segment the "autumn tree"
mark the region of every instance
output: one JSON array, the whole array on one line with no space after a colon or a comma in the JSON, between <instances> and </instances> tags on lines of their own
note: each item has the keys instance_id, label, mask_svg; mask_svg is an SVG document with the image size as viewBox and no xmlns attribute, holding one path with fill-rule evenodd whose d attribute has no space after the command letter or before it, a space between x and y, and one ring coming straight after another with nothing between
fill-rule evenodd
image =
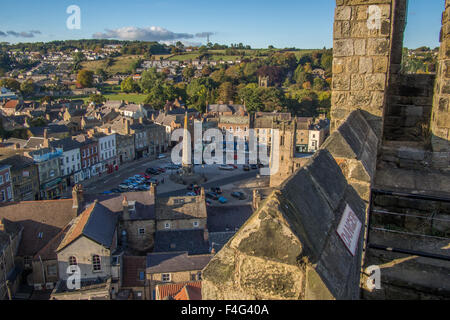
<instances>
[{"instance_id":1,"label":"autumn tree","mask_svg":"<svg viewBox=\"0 0 450 320\"><path fill-rule=\"evenodd\" d=\"M83 69L78 72L77 78L77 82L80 86L84 88L88 88L93 86L93 78L94 74L93 72L89 70Z\"/></svg>"}]
</instances>

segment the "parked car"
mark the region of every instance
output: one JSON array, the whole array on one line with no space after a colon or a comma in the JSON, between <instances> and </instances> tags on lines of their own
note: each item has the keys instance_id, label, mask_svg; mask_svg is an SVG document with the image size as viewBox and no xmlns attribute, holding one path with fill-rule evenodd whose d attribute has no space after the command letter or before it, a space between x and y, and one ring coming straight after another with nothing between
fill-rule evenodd
<instances>
[{"instance_id":1,"label":"parked car","mask_svg":"<svg viewBox=\"0 0 450 320\"><path fill-rule=\"evenodd\" d=\"M159 181L156 179L153 178L148 181L151 183L157 185L159 185Z\"/></svg>"},{"instance_id":2,"label":"parked car","mask_svg":"<svg viewBox=\"0 0 450 320\"><path fill-rule=\"evenodd\" d=\"M146 173L149 174L155 175L159 175L160 173L159 171L153 168L147 168Z\"/></svg>"},{"instance_id":3,"label":"parked car","mask_svg":"<svg viewBox=\"0 0 450 320\"><path fill-rule=\"evenodd\" d=\"M167 158L167 156L163 154L159 154L158 157L158 159L163 159Z\"/></svg>"},{"instance_id":4,"label":"parked car","mask_svg":"<svg viewBox=\"0 0 450 320\"><path fill-rule=\"evenodd\" d=\"M259 167L255 164L251 164L250 166L252 170L257 170L258 168Z\"/></svg>"},{"instance_id":5,"label":"parked car","mask_svg":"<svg viewBox=\"0 0 450 320\"><path fill-rule=\"evenodd\" d=\"M245 200L246 198L245 194L242 192L236 191L238 192L235 192L231 193L231 196L240 200Z\"/></svg>"},{"instance_id":6,"label":"parked car","mask_svg":"<svg viewBox=\"0 0 450 320\"><path fill-rule=\"evenodd\" d=\"M224 165L220 165L219 168L221 170L234 170L234 167L233 166L222 164Z\"/></svg>"},{"instance_id":7,"label":"parked car","mask_svg":"<svg viewBox=\"0 0 450 320\"><path fill-rule=\"evenodd\" d=\"M189 192L185 195L188 196L196 196L198 195L194 192Z\"/></svg>"},{"instance_id":8,"label":"parked car","mask_svg":"<svg viewBox=\"0 0 450 320\"><path fill-rule=\"evenodd\" d=\"M111 192L114 193L121 193L122 191L120 189L116 188L114 189L112 189Z\"/></svg>"},{"instance_id":9,"label":"parked car","mask_svg":"<svg viewBox=\"0 0 450 320\"><path fill-rule=\"evenodd\" d=\"M222 196L220 197L219 197L218 201L222 204L224 204L228 202L227 198L226 198Z\"/></svg>"},{"instance_id":10,"label":"parked car","mask_svg":"<svg viewBox=\"0 0 450 320\"><path fill-rule=\"evenodd\" d=\"M206 199L206 205L208 206L212 205L212 201L210 199Z\"/></svg>"},{"instance_id":11,"label":"parked car","mask_svg":"<svg viewBox=\"0 0 450 320\"><path fill-rule=\"evenodd\" d=\"M187 190L193 190L194 186L194 184L189 184L187 188Z\"/></svg>"},{"instance_id":12,"label":"parked car","mask_svg":"<svg viewBox=\"0 0 450 320\"><path fill-rule=\"evenodd\" d=\"M243 170L246 171L250 171L250 166L248 165L243 165Z\"/></svg>"},{"instance_id":13,"label":"parked car","mask_svg":"<svg viewBox=\"0 0 450 320\"><path fill-rule=\"evenodd\" d=\"M158 171L162 173L165 173L166 171L166 169L161 167L157 168Z\"/></svg>"},{"instance_id":14,"label":"parked car","mask_svg":"<svg viewBox=\"0 0 450 320\"><path fill-rule=\"evenodd\" d=\"M110 191L105 191L101 194L111 194L114 192Z\"/></svg>"},{"instance_id":15,"label":"parked car","mask_svg":"<svg viewBox=\"0 0 450 320\"><path fill-rule=\"evenodd\" d=\"M122 185L121 183L118 187L122 189L127 190L129 189L129 185L127 184L122 183Z\"/></svg>"},{"instance_id":16,"label":"parked car","mask_svg":"<svg viewBox=\"0 0 450 320\"><path fill-rule=\"evenodd\" d=\"M213 192L217 194L222 194L222 191L220 187L212 187L211 190L211 192Z\"/></svg>"},{"instance_id":17,"label":"parked car","mask_svg":"<svg viewBox=\"0 0 450 320\"><path fill-rule=\"evenodd\" d=\"M212 192L208 192L205 194L206 198L214 200L218 200L219 198L219 197L216 193Z\"/></svg>"}]
</instances>

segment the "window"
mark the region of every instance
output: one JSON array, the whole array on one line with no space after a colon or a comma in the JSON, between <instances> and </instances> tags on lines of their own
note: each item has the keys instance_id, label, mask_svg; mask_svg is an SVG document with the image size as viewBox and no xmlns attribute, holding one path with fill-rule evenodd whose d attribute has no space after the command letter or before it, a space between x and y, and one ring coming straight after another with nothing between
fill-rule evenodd
<instances>
[{"instance_id":1,"label":"window","mask_svg":"<svg viewBox=\"0 0 450 320\"><path fill-rule=\"evenodd\" d=\"M171 226L170 223L165 223L165 229L170 229Z\"/></svg>"},{"instance_id":2,"label":"window","mask_svg":"<svg viewBox=\"0 0 450 320\"><path fill-rule=\"evenodd\" d=\"M139 279L140 281L144 281L145 279L145 272L143 271L139 271Z\"/></svg>"},{"instance_id":3,"label":"window","mask_svg":"<svg viewBox=\"0 0 450 320\"><path fill-rule=\"evenodd\" d=\"M196 274L191 274L191 281L196 281Z\"/></svg>"},{"instance_id":4,"label":"window","mask_svg":"<svg viewBox=\"0 0 450 320\"><path fill-rule=\"evenodd\" d=\"M143 228L139 228L138 233L139 231L140 236L141 235L145 234L145 229Z\"/></svg>"},{"instance_id":5,"label":"window","mask_svg":"<svg viewBox=\"0 0 450 320\"><path fill-rule=\"evenodd\" d=\"M197 280L200 281L202 280L202 274L203 273L199 272L197 274Z\"/></svg>"},{"instance_id":6,"label":"window","mask_svg":"<svg viewBox=\"0 0 450 320\"><path fill-rule=\"evenodd\" d=\"M197 228L199 226L199 222L198 221L194 221L193 224L194 228Z\"/></svg>"},{"instance_id":7,"label":"window","mask_svg":"<svg viewBox=\"0 0 450 320\"><path fill-rule=\"evenodd\" d=\"M57 265L53 264L55 265L48 265L47 268L47 275L49 276L53 276L57 275Z\"/></svg>"},{"instance_id":8,"label":"window","mask_svg":"<svg viewBox=\"0 0 450 320\"><path fill-rule=\"evenodd\" d=\"M1 190L0 195L0 201L3 202L5 201L5 191L3 190Z\"/></svg>"},{"instance_id":9,"label":"window","mask_svg":"<svg viewBox=\"0 0 450 320\"><path fill-rule=\"evenodd\" d=\"M2 185L4 181L3 180L3 175L0 175L0 185Z\"/></svg>"},{"instance_id":10,"label":"window","mask_svg":"<svg viewBox=\"0 0 450 320\"><path fill-rule=\"evenodd\" d=\"M171 280L171 275L169 274L162 274L162 282L170 282Z\"/></svg>"},{"instance_id":11,"label":"window","mask_svg":"<svg viewBox=\"0 0 450 320\"><path fill-rule=\"evenodd\" d=\"M77 260L75 256L70 256L69 259L69 266L76 265L77 265Z\"/></svg>"},{"instance_id":12,"label":"window","mask_svg":"<svg viewBox=\"0 0 450 320\"><path fill-rule=\"evenodd\" d=\"M12 187L8 186L7 191L7 196L8 200L12 199L12 193L11 188Z\"/></svg>"},{"instance_id":13,"label":"window","mask_svg":"<svg viewBox=\"0 0 450 320\"><path fill-rule=\"evenodd\" d=\"M100 256L98 255L94 255L92 261L93 265L93 269L94 273L96 271L101 271L101 265Z\"/></svg>"},{"instance_id":14,"label":"window","mask_svg":"<svg viewBox=\"0 0 450 320\"><path fill-rule=\"evenodd\" d=\"M5 178L6 182L9 182L10 181L10 177L9 172L6 172L5 174Z\"/></svg>"},{"instance_id":15,"label":"window","mask_svg":"<svg viewBox=\"0 0 450 320\"><path fill-rule=\"evenodd\" d=\"M43 232L39 232L38 234L38 238L41 239L43 239Z\"/></svg>"}]
</instances>

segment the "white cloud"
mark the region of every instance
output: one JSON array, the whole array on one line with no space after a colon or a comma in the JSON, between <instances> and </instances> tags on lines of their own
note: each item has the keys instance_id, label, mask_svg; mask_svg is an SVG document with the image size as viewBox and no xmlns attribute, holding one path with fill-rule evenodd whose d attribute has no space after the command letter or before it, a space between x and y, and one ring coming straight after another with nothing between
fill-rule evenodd
<instances>
[{"instance_id":1,"label":"white cloud","mask_svg":"<svg viewBox=\"0 0 450 320\"><path fill-rule=\"evenodd\" d=\"M137 27L125 27L117 29L112 30L106 29L104 33L100 32L94 34L92 38L103 39L112 39L129 40L152 41L165 41L183 39L189 39L194 38L194 35L186 33L175 33L166 29L155 26L150 27L141 28Z\"/></svg>"}]
</instances>

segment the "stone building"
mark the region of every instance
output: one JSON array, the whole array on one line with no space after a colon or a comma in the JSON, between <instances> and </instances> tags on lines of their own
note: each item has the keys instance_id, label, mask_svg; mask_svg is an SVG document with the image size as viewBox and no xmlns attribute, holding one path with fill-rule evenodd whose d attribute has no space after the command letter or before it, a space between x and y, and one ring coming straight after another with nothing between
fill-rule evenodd
<instances>
[{"instance_id":1,"label":"stone building","mask_svg":"<svg viewBox=\"0 0 450 320\"><path fill-rule=\"evenodd\" d=\"M118 216L102 205L95 201L81 214L73 221L69 229L56 250L58 265L59 280L55 288L52 293L51 299L56 300L89 299L96 297L100 297L104 299L110 299L109 293L119 292L120 284L120 272L114 261L120 260L120 251L116 250L118 247L118 237L117 224ZM80 271L80 290L73 290L67 287L67 280L70 274L67 270L69 266L77 266Z\"/></svg>"},{"instance_id":2,"label":"stone building","mask_svg":"<svg viewBox=\"0 0 450 320\"><path fill-rule=\"evenodd\" d=\"M53 199L61 195L66 185L62 178L60 162L63 152L61 148L50 148L47 147L27 153L34 161L38 168L40 187L40 199Z\"/></svg>"},{"instance_id":3,"label":"stone building","mask_svg":"<svg viewBox=\"0 0 450 320\"><path fill-rule=\"evenodd\" d=\"M173 253L152 253L147 255L147 260L146 275L152 300L156 298L155 292L156 286L163 284L174 284L202 280L202 269L206 266L213 256L210 254L189 256L186 252L175 252Z\"/></svg>"},{"instance_id":4,"label":"stone building","mask_svg":"<svg viewBox=\"0 0 450 320\"><path fill-rule=\"evenodd\" d=\"M39 182L38 169L31 158L23 156L23 152L7 152L11 150L3 150L6 152L1 151L5 158L1 157L0 165L10 165L11 177L13 192L13 197L15 202L37 200L39 196Z\"/></svg>"},{"instance_id":5,"label":"stone building","mask_svg":"<svg viewBox=\"0 0 450 320\"><path fill-rule=\"evenodd\" d=\"M19 223L10 221L0 217L0 292L0 300L4 300L8 299L11 300L20 284L19 277L21 269L20 265L17 265L16 258L19 247L22 237L23 228Z\"/></svg>"},{"instance_id":6,"label":"stone building","mask_svg":"<svg viewBox=\"0 0 450 320\"><path fill-rule=\"evenodd\" d=\"M9 202L14 201L13 187L11 179L11 167L12 166L3 164L4 165L0 165L0 202Z\"/></svg>"}]
</instances>

